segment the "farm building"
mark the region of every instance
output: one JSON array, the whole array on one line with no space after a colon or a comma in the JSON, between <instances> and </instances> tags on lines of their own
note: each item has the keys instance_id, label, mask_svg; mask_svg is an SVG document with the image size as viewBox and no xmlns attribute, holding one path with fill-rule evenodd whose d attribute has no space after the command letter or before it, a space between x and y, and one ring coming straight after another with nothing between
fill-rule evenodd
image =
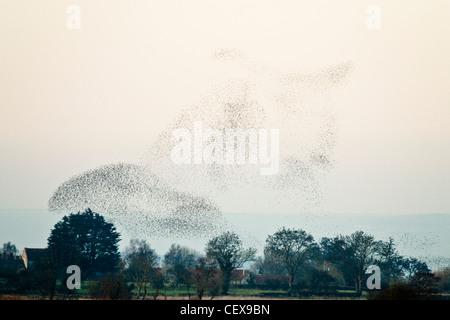
<instances>
[{"instance_id":1,"label":"farm building","mask_svg":"<svg viewBox=\"0 0 450 320\"><path fill-rule=\"evenodd\" d=\"M247 284L247 280L249 275L250 274L244 271L246 270L241 270L237 269L239 270L233 270L231 275L231 279L230 280L233 285Z\"/></svg>"},{"instance_id":2,"label":"farm building","mask_svg":"<svg viewBox=\"0 0 450 320\"><path fill-rule=\"evenodd\" d=\"M32 268L35 261L39 260L41 256L45 253L47 249L41 248L24 248L22 255L22 258L25 268Z\"/></svg>"}]
</instances>

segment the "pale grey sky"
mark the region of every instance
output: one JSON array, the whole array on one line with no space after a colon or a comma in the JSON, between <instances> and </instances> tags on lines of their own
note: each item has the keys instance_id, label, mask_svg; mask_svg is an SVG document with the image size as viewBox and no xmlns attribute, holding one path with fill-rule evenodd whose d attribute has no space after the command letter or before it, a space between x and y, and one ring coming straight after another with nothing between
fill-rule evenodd
<instances>
[{"instance_id":1,"label":"pale grey sky","mask_svg":"<svg viewBox=\"0 0 450 320\"><path fill-rule=\"evenodd\" d=\"M335 167L322 179L323 201L318 211L330 212L403 214L410 213L450 213L450 27L448 20L450 1L333 1L236 1L138 1L86 0L33 2L20 0L3 0L0 7L0 208L45 208L52 193L61 183L73 175L106 164L120 162L139 162L148 146L181 109L193 103L213 84L229 77L231 71L211 61L212 52L222 48L234 48L255 60L281 71L309 72L344 61L353 62L354 71L346 86L341 88L335 104L338 137L335 149ZM367 7L375 3L381 8L381 30L370 30L366 27ZM75 3L81 8L81 30L66 29L67 7ZM257 211L264 208L242 208Z\"/></svg>"}]
</instances>

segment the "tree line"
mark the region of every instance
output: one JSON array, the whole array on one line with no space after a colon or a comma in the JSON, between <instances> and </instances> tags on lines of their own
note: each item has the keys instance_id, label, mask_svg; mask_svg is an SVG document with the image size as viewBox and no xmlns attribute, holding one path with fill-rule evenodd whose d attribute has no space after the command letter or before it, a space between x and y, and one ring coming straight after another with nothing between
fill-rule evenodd
<instances>
[{"instance_id":1,"label":"tree line","mask_svg":"<svg viewBox=\"0 0 450 320\"><path fill-rule=\"evenodd\" d=\"M287 296L308 292L329 292L340 286L352 286L357 297L362 294L367 276L366 272L369 266L376 265L381 269L382 290L371 295L376 298L391 298L399 292L416 298L449 289L450 269L444 269L438 276L431 271L425 262L415 258L401 256L392 237L385 241L376 240L373 236L360 231L345 236L341 235L330 238L325 237L317 241L304 230L284 227L267 237L262 254L258 256L255 248L246 248L237 234L233 232L226 232L207 241L203 254L179 244L172 244L167 252L160 257L146 240L132 239L123 252L119 252L120 235L112 223L108 222L99 214L88 209L83 212L73 213L63 217L52 229L48 238L46 250L32 268L17 270L5 275L0 272L0 278L6 278L9 288L18 292L32 292L37 290L41 295L52 299L56 292L68 298L75 293L65 286L68 275L66 270L69 265L79 265L83 280L89 280L89 295L94 298L109 299L127 299L131 298L144 299L151 297L155 299L169 288L184 288L189 298L203 299L206 295L211 298L229 293L233 271L243 267L245 263L250 262L250 269L247 273L246 286L256 288L284 288ZM17 251L14 245L7 243L3 248L9 252ZM267 279L264 284L257 279Z\"/></svg>"}]
</instances>

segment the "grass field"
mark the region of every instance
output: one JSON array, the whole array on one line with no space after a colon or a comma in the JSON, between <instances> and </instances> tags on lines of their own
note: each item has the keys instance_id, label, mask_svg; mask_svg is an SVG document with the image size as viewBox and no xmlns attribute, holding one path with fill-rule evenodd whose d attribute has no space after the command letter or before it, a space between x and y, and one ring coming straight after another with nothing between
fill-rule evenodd
<instances>
[{"instance_id":1,"label":"grass field","mask_svg":"<svg viewBox=\"0 0 450 320\"><path fill-rule=\"evenodd\" d=\"M274 290L231 286L228 294L227 299L283 299L302 298L301 296L288 296L285 290L279 289ZM195 298L196 294L195 288L190 288L188 293L187 287L167 287L167 288L160 290L158 294L158 299L189 299L190 294L191 299ZM330 296L327 297L319 295L315 295L303 298L325 298L329 299L338 298L356 298L354 290L336 290L336 297ZM77 290L74 298L89 298L90 296L89 287L96 283L93 281L82 281L81 285L81 289ZM153 299L155 291L149 284L147 290L147 299ZM39 294L37 292L33 294L31 292L21 296L22 298L31 297ZM137 297L137 289L133 288L131 291L132 298ZM57 281L56 286L58 288L62 288L64 284L60 281ZM363 292L362 300L367 297L367 292ZM1 282L6 282L6 279L0 279L0 284L5 285ZM205 293L205 299L209 299L209 295ZM215 297L215 299L222 299L226 297ZM127 285L133 285L130 281ZM141 294L142 296L143 291L142 289Z\"/></svg>"},{"instance_id":2,"label":"grass field","mask_svg":"<svg viewBox=\"0 0 450 320\"><path fill-rule=\"evenodd\" d=\"M254 288L249 288L233 286L229 289L228 297L233 298L233 297L248 298L288 298L286 291L281 289L271 290L265 290ZM190 288L188 293L187 287L176 287L174 288L168 288L160 290L159 293L160 298L168 297L177 298L188 298L190 293L191 299L196 295L195 288ZM91 285L91 281L83 281L81 285L81 289L76 291L78 296L89 296L89 286ZM337 292L341 298L347 295L350 299L355 293L355 291L349 290L338 290ZM152 300L155 291L149 284L147 290L147 298ZM137 290L135 287L131 292L131 293L134 298L137 294ZM362 298L367 297L367 292L363 292ZM130 286L132 283L128 283Z\"/></svg>"}]
</instances>

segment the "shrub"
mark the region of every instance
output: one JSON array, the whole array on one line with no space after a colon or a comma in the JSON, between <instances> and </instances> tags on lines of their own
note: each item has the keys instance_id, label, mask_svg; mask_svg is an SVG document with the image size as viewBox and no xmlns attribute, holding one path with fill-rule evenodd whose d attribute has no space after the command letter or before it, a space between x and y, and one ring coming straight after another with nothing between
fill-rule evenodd
<instances>
[{"instance_id":1,"label":"shrub","mask_svg":"<svg viewBox=\"0 0 450 320\"><path fill-rule=\"evenodd\" d=\"M93 281L90 283L88 292L90 297L96 299L122 300L130 299L130 288L128 288L126 283L125 278L122 274L112 274L110 273L105 276L98 279L98 281Z\"/></svg>"},{"instance_id":2,"label":"shrub","mask_svg":"<svg viewBox=\"0 0 450 320\"><path fill-rule=\"evenodd\" d=\"M448 268L445 268L436 272L436 276L440 279L438 283L437 282L437 287L440 292L442 292L446 293L450 292L450 267L446 267Z\"/></svg>"},{"instance_id":3,"label":"shrub","mask_svg":"<svg viewBox=\"0 0 450 320\"><path fill-rule=\"evenodd\" d=\"M369 291L368 299L371 300L416 300L420 298L418 294L414 288L406 283L401 282L393 284L388 288L383 290L379 290Z\"/></svg>"}]
</instances>

